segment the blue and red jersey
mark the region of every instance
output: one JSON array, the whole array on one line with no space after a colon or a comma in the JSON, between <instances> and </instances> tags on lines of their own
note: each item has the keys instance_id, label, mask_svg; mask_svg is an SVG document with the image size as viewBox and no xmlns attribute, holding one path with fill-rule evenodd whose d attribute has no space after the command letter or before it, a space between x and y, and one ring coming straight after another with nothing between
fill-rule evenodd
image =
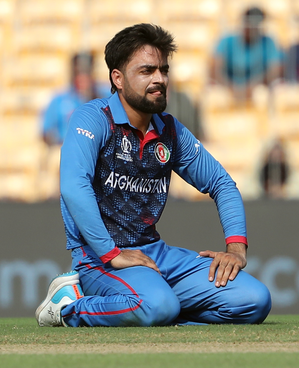
<instances>
[{"instance_id":1,"label":"blue and red jersey","mask_svg":"<svg viewBox=\"0 0 299 368\"><path fill-rule=\"evenodd\" d=\"M83 105L74 112L71 118L68 131L61 152L61 207L67 238L67 248L71 249L88 244L103 262L107 262L120 253L120 248L139 246L155 242L161 238L155 227L165 207L168 194L172 170L203 193L209 193L216 203L227 243L232 242L246 242L246 226L244 209L241 196L234 182L218 161L211 156L189 130L170 114L153 114L150 129L145 136L130 123L117 93L106 99L97 99Z\"/></svg>"}]
</instances>

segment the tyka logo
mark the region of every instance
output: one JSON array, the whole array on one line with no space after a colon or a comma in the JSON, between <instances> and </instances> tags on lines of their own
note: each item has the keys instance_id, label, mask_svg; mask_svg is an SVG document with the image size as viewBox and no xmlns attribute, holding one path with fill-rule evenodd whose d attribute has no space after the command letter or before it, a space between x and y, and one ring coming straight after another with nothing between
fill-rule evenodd
<instances>
[{"instance_id":1,"label":"tyka logo","mask_svg":"<svg viewBox=\"0 0 299 368\"><path fill-rule=\"evenodd\" d=\"M164 144L160 142L156 144L155 149L155 155L158 161L162 163L167 163L169 160L170 156L170 152L166 145L164 145Z\"/></svg>"},{"instance_id":2,"label":"tyka logo","mask_svg":"<svg viewBox=\"0 0 299 368\"><path fill-rule=\"evenodd\" d=\"M198 139L196 144L195 142L196 153L194 154L197 154L199 150L200 145L200 141Z\"/></svg>"},{"instance_id":3,"label":"tyka logo","mask_svg":"<svg viewBox=\"0 0 299 368\"><path fill-rule=\"evenodd\" d=\"M76 128L76 129L78 133L78 134L82 134L82 135L87 137L91 139L94 139L94 134L91 133L93 132L90 132L81 128Z\"/></svg>"}]
</instances>

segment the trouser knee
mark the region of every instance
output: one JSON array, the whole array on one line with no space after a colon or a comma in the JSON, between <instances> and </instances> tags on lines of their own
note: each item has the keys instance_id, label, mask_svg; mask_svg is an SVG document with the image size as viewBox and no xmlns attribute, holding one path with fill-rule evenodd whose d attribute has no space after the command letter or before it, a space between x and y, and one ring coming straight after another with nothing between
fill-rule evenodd
<instances>
[{"instance_id":1,"label":"trouser knee","mask_svg":"<svg viewBox=\"0 0 299 368\"><path fill-rule=\"evenodd\" d=\"M140 325L145 326L155 326L168 325L172 323L172 321L176 319L180 312L180 304L176 296L175 297L174 293L172 297L167 297L158 298L154 300L150 301L144 301L141 305L140 321Z\"/></svg>"},{"instance_id":2,"label":"trouser knee","mask_svg":"<svg viewBox=\"0 0 299 368\"><path fill-rule=\"evenodd\" d=\"M270 293L267 287L260 283L258 288L254 288L250 290L245 288L243 294L240 293L238 296L238 305L234 304L230 309L234 323L255 324L258 323L262 323L268 315L270 311L272 306Z\"/></svg>"}]
</instances>

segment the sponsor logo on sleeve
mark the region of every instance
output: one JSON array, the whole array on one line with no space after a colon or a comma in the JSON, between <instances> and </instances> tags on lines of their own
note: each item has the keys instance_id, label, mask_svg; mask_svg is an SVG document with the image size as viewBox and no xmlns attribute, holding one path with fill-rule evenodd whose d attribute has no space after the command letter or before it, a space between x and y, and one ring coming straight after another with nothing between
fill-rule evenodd
<instances>
[{"instance_id":1,"label":"sponsor logo on sleeve","mask_svg":"<svg viewBox=\"0 0 299 368\"><path fill-rule=\"evenodd\" d=\"M198 139L196 144L195 142L196 153L195 151L195 155L196 154L198 153L200 145L200 141Z\"/></svg>"},{"instance_id":2,"label":"sponsor logo on sleeve","mask_svg":"<svg viewBox=\"0 0 299 368\"><path fill-rule=\"evenodd\" d=\"M79 135L82 135L87 137L91 139L94 139L94 134L91 133L93 132L90 132L81 128L76 128L77 131Z\"/></svg>"}]
</instances>

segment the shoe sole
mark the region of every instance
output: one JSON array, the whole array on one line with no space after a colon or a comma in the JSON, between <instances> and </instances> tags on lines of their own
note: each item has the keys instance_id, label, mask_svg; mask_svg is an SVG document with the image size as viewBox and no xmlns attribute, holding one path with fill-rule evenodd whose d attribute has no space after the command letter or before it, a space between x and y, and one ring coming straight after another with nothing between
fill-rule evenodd
<instances>
[{"instance_id":1,"label":"shoe sole","mask_svg":"<svg viewBox=\"0 0 299 368\"><path fill-rule=\"evenodd\" d=\"M39 325L39 316L42 311L51 300L54 294L59 291L62 287L69 285L74 285L79 283L79 276L77 272L76 274L75 274L71 276L58 276L51 281L53 282L50 283L47 295L45 299L37 309L36 308L35 316L38 323Z\"/></svg>"}]
</instances>

